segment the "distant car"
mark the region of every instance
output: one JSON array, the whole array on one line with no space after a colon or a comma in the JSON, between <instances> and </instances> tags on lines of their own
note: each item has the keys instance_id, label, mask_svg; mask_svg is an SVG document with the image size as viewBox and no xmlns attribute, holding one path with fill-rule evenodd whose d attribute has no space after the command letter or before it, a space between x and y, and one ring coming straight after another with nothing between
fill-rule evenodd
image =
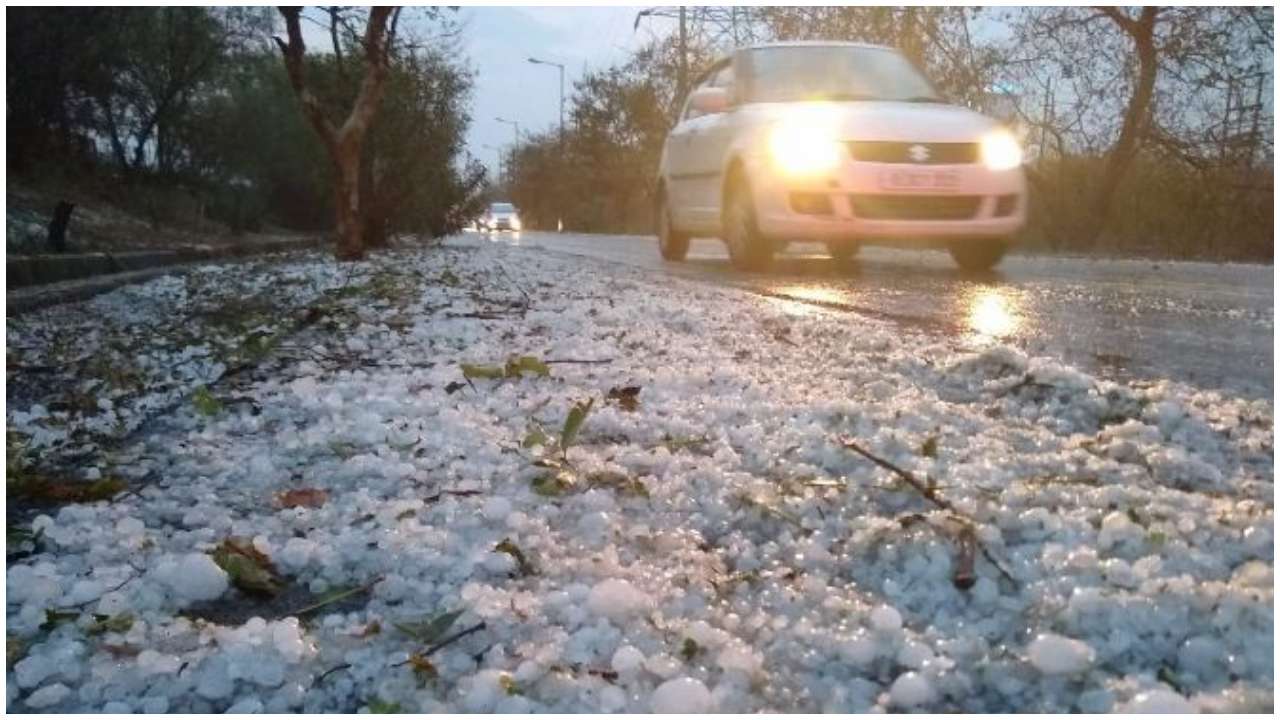
<instances>
[{"instance_id":1,"label":"distant car","mask_svg":"<svg viewBox=\"0 0 1280 720\"><path fill-rule=\"evenodd\" d=\"M492 203L478 221L478 227L483 231L521 231L522 225L517 210L511 203Z\"/></svg>"},{"instance_id":2,"label":"distant car","mask_svg":"<svg viewBox=\"0 0 1280 720\"><path fill-rule=\"evenodd\" d=\"M836 259L853 257L861 243L945 245L962 268L987 269L999 262L1026 218L1026 186L1019 143L1012 133L995 120L946 102L906 57L894 49L857 43L797 42L744 47L716 63L698 79L664 145L659 172L656 217L661 255L668 260L684 260L691 236L718 236L724 240L735 267L762 270L789 241L823 241Z\"/></svg>"}]
</instances>

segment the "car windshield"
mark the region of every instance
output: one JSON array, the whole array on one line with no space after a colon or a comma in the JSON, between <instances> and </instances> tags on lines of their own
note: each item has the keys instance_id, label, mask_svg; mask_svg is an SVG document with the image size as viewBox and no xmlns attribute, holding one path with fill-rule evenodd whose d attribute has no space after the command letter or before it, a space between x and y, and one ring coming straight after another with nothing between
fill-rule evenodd
<instances>
[{"instance_id":1,"label":"car windshield","mask_svg":"<svg viewBox=\"0 0 1280 720\"><path fill-rule=\"evenodd\" d=\"M851 46L796 46L753 49L745 54L745 79L742 96L749 102L840 101L857 101L944 102L937 92L905 57L894 50Z\"/></svg>"},{"instance_id":2,"label":"car windshield","mask_svg":"<svg viewBox=\"0 0 1280 720\"><path fill-rule=\"evenodd\" d=\"M514 206L508 203L496 203L491 205L490 212L497 213L514 213L515 210Z\"/></svg>"}]
</instances>

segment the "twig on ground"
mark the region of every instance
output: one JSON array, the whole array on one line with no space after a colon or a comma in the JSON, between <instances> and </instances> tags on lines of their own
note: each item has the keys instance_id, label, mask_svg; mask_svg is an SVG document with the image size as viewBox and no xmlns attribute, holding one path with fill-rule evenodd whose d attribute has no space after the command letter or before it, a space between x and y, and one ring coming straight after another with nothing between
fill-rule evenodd
<instances>
[{"instance_id":1,"label":"twig on ground","mask_svg":"<svg viewBox=\"0 0 1280 720\"><path fill-rule=\"evenodd\" d=\"M480 631L486 627L486 623L482 621L475 625L460 631L450 636L445 638L428 648L422 655L427 657L467 636Z\"/></svg>"},{"instance_id":2,"label":"twig on ground","mask_svg":"<svg viewBox=\"0 0 1280 720\"><path fill-rule=\"evenodd\" d=\"M420 658L425 658L460 640L485 628L487 623L481 621L475 625L471 626L441 640L417 655ZM391 667L399 667L413 662L414 658L412 655L411 658L395 664Z\"/></svg>"},{"instance_id":3,"label":"twig on ground","mask_svg":"<svg viewBox=\"0 0 1280 720\"><path fill-rule=\"evenodd\" d=\"M924 483L914 475L891 462L872 453L861 446L848 436L841 436L840 441L842 446L862 456L877 465L892 472L936 506L950 512L959 520L969 526L973 541L988 561L1010 582L1017 584L1016 579L993 555L982 541L978 538L974 529L976 525L975 521L956 509L954 505L937 494L937 488Z\"/></svg>"},{"instance_id":4,"label":"twig on ground","mask_svg":"<svg viewBox=\"0 0 1280 720\"><path fill-rule=\"evenodd\" d=\"M321 682L330 675L341 670L347 669L351 667L351 663L343 663L327 670L314 680L313 686Z\"/></svg>"}]
</instances>

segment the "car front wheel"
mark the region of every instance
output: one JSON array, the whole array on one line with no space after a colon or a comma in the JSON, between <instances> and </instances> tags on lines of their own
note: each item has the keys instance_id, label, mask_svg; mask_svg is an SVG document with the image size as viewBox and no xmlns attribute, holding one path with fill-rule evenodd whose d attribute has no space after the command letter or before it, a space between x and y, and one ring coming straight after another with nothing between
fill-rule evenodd
<instances>
[{"instance_id":1,"label":"car front wheel","mask_svg":"<svg viewBox=\"0 0 1280 720\"><path fill-rule=\"evenodd\" d=\"M949 249L954 261L963 269L969 271L984 271L989 270L1001 261L1010 246L1005 238L984 238L965 240L952 242Z\"/></svg>"},{"instance_id":2,"label":"car front wheel","mask_svg":"<svg viewBox=\"0 0 1280 720\"><path fill-rule=\"evenodd\" d=\"M664 260L677 262L685 260L689 249L690 241L690 235L676 231L671 220L669 204L664 190L660 196L656 211L656 225L660 253Z\"/></svg>"},{"instance_id":3,"label":"car front wheel","mask_svg":"<svg viewBox=\"0 0 1280 720\"><path fill-rule=\"evenodd\" d=\"M739 177L732 182L726 194L723 221L723 237L729 253L731 264L739 270L756 271L767 269L773 258L773 250L767 239L761 235L757 226L750 190L745 181Z\"/></svg>"},{"instance_id":4,"label":"car front wheel","mask_svg":"<svg viewBox=\"0 0 1280 720\"><path fill-rule=\"evenodd\" d=\"M857 255L860 249L860 244L856 241L832 241L827 244L828 253L831 258L838 263L844 263L848 262Z\"/></svg>"}]
</instances>

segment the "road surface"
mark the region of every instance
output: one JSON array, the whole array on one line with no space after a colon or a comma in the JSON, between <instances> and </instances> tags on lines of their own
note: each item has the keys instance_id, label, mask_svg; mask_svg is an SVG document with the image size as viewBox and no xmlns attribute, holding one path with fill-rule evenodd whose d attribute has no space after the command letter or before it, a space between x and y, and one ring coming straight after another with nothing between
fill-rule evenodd
<instances>
[{"instance_id":1,"label":"road surface","mask_svg":"<svg viewBox=\"0 0 1280 720\"><path fill-rule=\"evenodd\" d=\"M791 247L768 273L739 273L730 267L722 245L714 240L695 240L686 263L662 262L652 237L538 233L528 231L518 236L502 235L499 240L649 269L708 282L739 286L764 295L782 297L875 318L942 335L973 348L996 341L1012 344L1031 354L1053 356L1099 376L1120 380L1166 378L1243 397L1271 399L1273 392L1273 271L1272 266L1024 256L1009 256L994 272L976 275L959 271L944 252L864 248L855 262L842 266L828 259L819 245Z\"/></svg>"}]
</instances>

